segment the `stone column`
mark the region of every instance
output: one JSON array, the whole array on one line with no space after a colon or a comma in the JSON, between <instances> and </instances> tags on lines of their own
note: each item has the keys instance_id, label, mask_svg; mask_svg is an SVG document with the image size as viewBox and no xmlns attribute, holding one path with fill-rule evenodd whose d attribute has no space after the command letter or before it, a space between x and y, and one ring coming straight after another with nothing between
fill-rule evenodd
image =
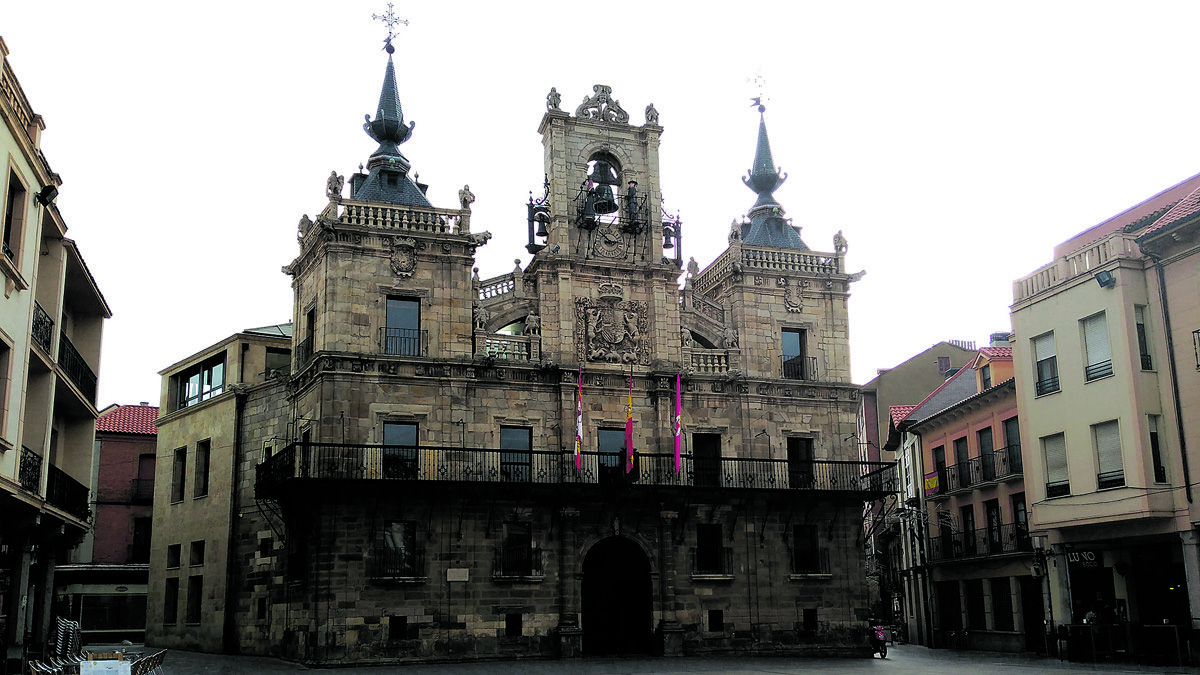
<instances>
[{"instance_id":1,"label":"stone column","mask_svg":"<svg viewBox=\"0 0 1200 675\"><path fill-rule=\"evenodd\" d=\"M559 619L556 631L559 638L559 657L563 659L574 659L582 656L582 632L579 621L580 602L579 593L580 565L577 541L579 511L572 507L565 507L560 512L561 521L559 541L558 588L559 604L558 611Z\"/></svg>"},{"instance_id":2,"label":"stone column","mask_svg":"<svg viewBox=\"0 0 1200 675\"><path fill-rule=\"evenodd\" d=\"M1193 631L1200 630L1200 533L1194 529L1180 532L1182 545L1182 556L1184 561L1186 582L1188 591L1189 605L1189 612L1191 619L1191 627Z\"/></svg>"},{"instance_id":3,"label":"stone column","mask_svg":"<svg viewBox=\"0 0 1200 675\"><path fill-rule=\"evenodd\" d=\"M662 655L667 656L683 656L683 631L677 617L675 547L673 537L673 526L678 517L678 511L660 511L659 538L659 588L660 623L658 630L661 642Z\"/></svg>"}]
</instances>

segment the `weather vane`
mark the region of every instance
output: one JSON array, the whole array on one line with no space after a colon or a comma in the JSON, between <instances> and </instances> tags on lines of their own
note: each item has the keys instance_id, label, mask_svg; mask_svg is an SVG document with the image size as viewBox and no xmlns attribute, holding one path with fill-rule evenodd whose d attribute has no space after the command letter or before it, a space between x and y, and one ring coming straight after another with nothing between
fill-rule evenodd
<instances>
[{"instance_id":1,"label":"weather vane","mask_svg":"<svg viewBox=\"0 0 1200 675\"><path fill-rule=\"evenodd\" d=\"M396 16L393 11L393 3L389 2L387 5L387 13L382 15L372 14L372 20L382 21L388 28L389 32L385 42L385 50L391 55L394 51L392 41L396 34L394 29L398 24L408 25L409 21Z\"/></svg>"},{"instance_id":2,"label":"weather vane","mask_svg":"<svg viewBox=\"0 0 1200 675\"><path fill-rule=\"evenodd\" d=\"M757 96L751 97L752 102L751 107L757 107L759 113L765 112L765 101L768 100L764 92L765 88L765 77L760 73L756 73L749 81L757 92Z\"/></svg>"}]
</instances>

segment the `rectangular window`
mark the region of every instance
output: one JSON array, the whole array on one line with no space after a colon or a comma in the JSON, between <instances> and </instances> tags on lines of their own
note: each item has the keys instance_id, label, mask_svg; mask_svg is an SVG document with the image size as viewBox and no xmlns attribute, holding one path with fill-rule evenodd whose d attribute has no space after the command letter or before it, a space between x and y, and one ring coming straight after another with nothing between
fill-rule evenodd
<instances>
[{"instance_id":1,"label":"rectangular window","mask_svg":"<svg viewBox=\"0 0 1200 675\"><path fill-rule=\"evenodd\" d=\"M1059 383L1054 336L1052 332L1033 339L1033 350L1035 361L1035 373L1036 379L1035 394L1039 396L1059 391Z\"/></svg>"},{"instance_id":2,"label":"rectangular window","mask_svg":"<svg viewBox=\"0 0 1200 675\"><path fill-rule=\"evenodd\" d=\"M801 437L787 437L787 461L789 476L789 484L792 489L809 489L813 487L814 468L813 439Z\"/></svg>"},{"instance_id":3,"label":"rectangular window","mask_svg":"<svg viewBox=\"0 0 1200 675\"><path fill-rule=\"evenodd\" d=\"M383 426L383 470L384 478L413 480L418 477L418 427L417 423L397 422L385 422Z\"/></svg>"},{"instance_id":4,"label":"rectangular window","mask_svg":"<svg viewBox=\"0 0 1200 675\"><path fill-rule=\"evenodd\" d=\"M536 573L540 573L540 569L535 570L535 564L532 540L532 528L529 522L510 522L504 524L504 537L499 558L500 576L530 576Z\"/></svg>"},{"instance_id":5,"label":"rectangular window","mask_svg":"<svg viewBox=\"0 0 1200 675\"><path fill-rule=\"evenodd\" d=\"M1146 370L1153 370L1153 362L1149 348L1149 344L1146 326L1145 313L1146 307L1139 305L1135 305L1134 308L1136 331L1141 369Z\"/></svg>"},{"instance_id":6,"label":"rectangular window","mask_svg":"<svg viewBox=\"0 0 1200 675\"><path fill-rule=\"evenodd\" d=\"M523 633L523 615L519 613L505 613L505 637L510 638L514 638L521 637Z\"/></svg>"},{"instance_id":7,"label":"rectangular window","mask_svg":"<svg viewBox=\"0 0 1200 675\"><path fill-rule=\"evenodd\" d=\"M191 542L190 553L190 557L189 561L191 566L203 566L205 559L205 540L199 540Z\"/></svg>"},{"instance_id":8,"label":"rectangular window","mask_svg":"<svg viewBox=\"0 0 1200 675\"><path fill-rule=\"evenodd\" d=\"M185 623L190 624L199 624L201 620L201 611L203 588L203 575L194 575L188 577L188 582L187 601L185 613Z\"/></svg>"},{"instance_id":9,"label":"rectangular window","mask_svg":"<svg viewBox=\"0 0 1200 675\"><path fill-rule=\"evenodd\" d=\"M1061 433L1041 438L1042 447L1046 466L1046 498L1060 497L1070 494L1070 489L1065 441L1065 435Z\"/></svg>"},{"instance_id":10,"label":"rectangular window","mask_svg":"<svg viewBox=\"0 0 1200 675\"><path fill-rule=\"evenodd\" d=\"M1005 459L1009 471L1013 473L1022 473L1023 469L1021 451L1021 444L1018 417L1013 417L1002 421L1005 441Z\"/></svg>"},{"instance_id":11,"label":"rectangular window","mask_svg":"<svg viewBox=\"0 0 1200 675\"><path fill-rule=\"evenodd\" d=\"M1167 481L1167 477L1162 455L1161 443L1159 431L1159 422L1160 416L1151 414L1148 418L1149 436L1151 455L1155 482L1162 483Z\"/></svg>"},{"instance_id":12,"label":"rectangular window","mask_svg":"<svg viewBox=\"0 0 1200 675\"><path fill-rule=\"evenodd\" d=\"M987 533L987 538L986 540L989 554L998 554L1003 552L1002 534L1001 513L998 500L992 499L984 502Z\"/></svg>"},{"instance_id":13,"label":"rectangular window","mask_svg":"<svg viewBox=\"0 0 1200 675\"><path fill-rule=\"evenodd\" d=\"M1119 426L1116 419L1092 426L1093 436L1098 462L1098 470L1097 483L1099 489L1125 486L1119 431Z\"/></svg>"},{"instance_id":14,"label":"rectangular window","mask_svg":"<svg viewBox=\"0 0 1200 675\"><path fill-rule=\"evenodd\" d=\"M986 630L986 615L983 588L983 579L967 579L964 583L964 591L967 613L967 628L971 630Z\"/></svg>"},{"instance_id":15,"label":"rectangular window","mask_svg":"<svg viewBox=\"0 0 1200 675\"><path fill-rule=\"evenodd\" d=\"M8 420L7 403L10 379L11 377L11 349L8 344L0 339L0 420ZM0 438L4 438L4 430L3 425L0 425Z\"/></svg>"},{"instance_id":16,"label":"rectangular window","mask_svg":"<svg viewBox=\"0 0 1200 675\"><path fill-rule=\"evenodd\" d=\"M692 438L692 445L694 460L694 485L698 487L720 487L722 480L721 461L721 435L708 433L693 433Z\"/></svg>"},{"instance_id":17,"label":"rectangular window","mask_svg":"<svg viewBox=\"0 0 1200 675\"><path fill-rule=\"evenodd\" d=\"M976 555L978 551L976 544L974 511L973 504L969 504L964 506L960 507L960 514L962 545L964 554L969 556Z\"/></svg>"},{"instance_id":18,"label":"rectangular window","mask_svg":"<svg viewBox=\"0 0 1200 675\"><path fill-rule=\"evenodd\" d=\"M518 482L529 482L532 477L532 457L531 453L532 443L532 427L500 426L500 472L503 480Z\"/></svg>"},{"instance_id":19,"label":"rectangular window","mask_svg":"<svg viewBox=\"0 0 1200 675\"><path fill-rule=\"evenodd\" d=\"M1013 608L1013 601L1009 577L990 578L990 586L992 602L994 630L1001 631L1013 631L1015 627Z\"/></svg>"},{"instance_id":20,"label":"rectangular window","mask_svg":"<svg viewBox=\"0 0 1200 675\"><path fill-rule=\"evenodd\" d=\"M4 207L4 216L2 236L1 240L3 255L13 262L15 267L19 262L18 258L22 245L22 235L27 206L27 191L15 172L10 172L8 183L7 196Z\"/></svg>"},{"instance_id":21,"label":"rectangular window","mask_svg":"<svg viewBox=\"0 0 1200 675\"><path fill-rule=\"evenodd\" d=\"M944 492L949 490L948 475L944 446L936 446L932 452L934 466L937 474L938 486L938 492Z\"/></svg>"},{"instance_id":22,"label":"rectangular window","mask_svg":"<svg viewBox=\"0 0 1200 675\"><path fill-rule=\"evenodd\" d=\"M720 523L702 524L696 526L697 545L695 550L693 572L699 574L727 574L725 549L722 544L722 527Z\"/></svg>"},{"instance_id":23,"label":"rectangular window","mask_svg":"<svg viewBox=\"0 0 1200 675\"><path fill-rule=\"evenodd\" d=\"M132 539L129 562L143 564L149 562L151 541L152 523L151 517L133 517L132 522Z\"/></svg>"},{"instance_id":24,"label":"rectangular window","mask_svg":"<svg viewBox=\"0 0 1200 675\"><path fill-rule=\"evenodd\" d=\"M984 481L994 480L997 476L992 428L988 427L976 432L977 438L977 447L979 452L982 478Z\"/></svg>"},{"instance_id":25,"label":"rectangular window","mask_svg":"<svg viewBox=\"0 0 1200 675\"><path fill-rule=\"evenodd\" d=\"M1100 313L1082 320L1085 346L1086 363L1085 370L1085 380L1090 381L1111 375L1113 374L1110 346L1107 331L1105 313Z\"/></svg>"},{"instance_id":26,"label":"rectangular window","mask_svg":"<svg viewBox=\"0 0 1200 675\"><path fill-rule=\"evenodd\" d=\"M944 376L951 370L951 361L950 357L940 356L935 358L939 374Z\"/></svg>"},{"instance_id":27,"label":"rectangular window","mask_svg":"<svg viewBox=\"0 0 1200 675\"><path fill-rule=\"evenodd\" d=\"M199 498L204 497L208 495L209 487L209 468L211 441L208 439L197 442L195 462L194 491L193 498Z\"/></svg>"},{"instance_id":28,"label":"rectangular window","mask_svg":"<svg viewBox=\"0 0 1200 675\"><path fill-rule=\"evenodd\" d=\"M1012 510L1017 550L1022 551L1028 551L1032 550L1032 543L1029 535L1028 522L1028 516L1025 498L1025 494L1022 492L1012 495L1010 499Z\"/></svg>"},{"instance_id":29,"label":"rectangular window","mask_svg":"<svg viewBox=\"0 0 1200 675\"><path fill-rule=\"evenodd\" d=\"M792 559L793 573L798 574L809 574L826 572L821 563L821 552L818 535L817 525L793 525Z\"/></svg>"},{"instance_id":30,"label":"rectangular window","mask_svg":"<svg viewBox=\"0 0 1200 675\"><path fill-rule=\"evenodd\" d=\"M173 544L167 546L167 558L166 567L170 569L173 568L179 568L181 563L181 544Z\"/></svg>"},{"instance_id":31,"label":"rectangular window","mask_svg":"<svg viewBox=\"0 0 1200 675\"><path fill-rule=\"evenodd\" d=\"M954 474L951 479L953 489L968 487L972 484L972 473L969 458L968 443L966 437L953 440L954 455L956 463L952 472Z\"/></svg>"},{"instance_id":32,"label":"rectangular window","mask_svg":"<svg viewBox=\"0 0 1200 675\"><path fill-rule=\"evenodd\" d=\"M712 609L708 611L708 632L724 632L723 610L717 609Z\"/></svg>"},{"instance_id":33,"label":"rectangular window","mask_svg":"<svg viewBox=\"0 0 1200 675\"><path fill-rule=\"evenodd\" d=\"M803 630L808 631L816 631L818 628L818 608L803 608Z\"/></svg>"},{"instance_id":34,"label":"rectangular window","mask_svg":"<svg viewBox=\"0 0 1200 675\"><path fill-rule=\"evenodd\" d=\"M163 623L167 625L173 625L177 623L178 619L179 583L179 579L175 577L165 579L164 587L163 610Z\"/></svg>"},{"instance_id":35,"label":"rectangular window","mask_svg":"<svg viewBox=\"0 0 1200 675\"><path fill-rule=\"evenodd\" d=\"M602 429L597 430L597 437L599 456L599 482L603 484L611 484L621 480L624 473L624 459L625 445L623 429Z\"/></svg>"},{"instance_id":36,"label":"rectangular window","mask_svg":"<svg viewBox=\"0 0 1200 675\"><path fill-rule=\"evenodd\" d=\"M415 522L393 521L385 524L383 535L383 548L377 552L380 577L420 577L422 570L418 570L419 557L417 551Z\"/></svg>"},{"instance_id":37,"label":"rectangular window","mask_svg":"<svg viewBox=\"0 0 1200 675\"><path fill-rule=\"evenodd\" d=\"M985 390L992 387L992 377L990 365L985 365L980 369L981 389Z\"/></svg>"},{"instance_id":38,"label":"rectangular window","mask_svg":"<svg viewBox=\"0 0 1200 675\"><path fill-rule=\"evenodd\" d=\"M225 354L221 353L172 377L177 393L177 410L195 405L223 393L225 385Z\"/></svg>"},{"instance_id":39,"label":"rectangular window","mask_svg":"<svg viewBox=\"0 0 1200 675\"><path fill-rule=\"evenodd\" d=\"M273 375L286 375L290 373L291 351L286 348L266 347L265 356L265 376L270 377Z\"/></svg>"},{"instance_id":40,"label":"rectangular window","mask_svg":"<svg viewBox=\"0 0 1200 675\"><path fill-rule=\"evenodd\" d=\"M181 502L184 498L186 467L186 447L175 448L172 470L171 503Z\"/></svg>"},{"instance_id":41,"label":"rectangular window","mask_svg":"<svg viewBox=\"0 0 1200 675\"><path fill-rule=\"evenodd\" d=\"M802 329L786 328L782 330L782 351L783 377L787 379L806 380L815 379L815 363L809 363L806 353L806 331Z\"/></svg>"},{"instance_id":42,"label":"rectangular window","mask_svg":"<svg viewBox=\"0 0 1200 675\"><path fill-rule=\"evenodd\" d=\"M384 353L389 354L407 356L417 356L421 354L420 343L420 303L419 299L388 297L387 301L386 326L384 330Z\"/></svg>"}]
</instances>

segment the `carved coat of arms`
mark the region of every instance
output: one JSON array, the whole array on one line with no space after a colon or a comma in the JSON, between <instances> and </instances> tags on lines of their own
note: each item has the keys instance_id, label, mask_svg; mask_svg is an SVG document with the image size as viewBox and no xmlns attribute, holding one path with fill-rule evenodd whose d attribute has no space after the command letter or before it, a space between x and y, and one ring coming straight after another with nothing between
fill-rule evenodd
<instances>
[{"instance_id":1,"label":"carved coat of arms","mask_svg":"<svg viewBox=\"0 0 1200 675\"><path fill-rule=\"evenodd\" d=\"M391 267L393 272L400 278L408 278L412 276L415 268L416 260L416 241L411 238L399 238L394 241L393 249L391 255Z\"/></svg>"},{"instance_id":2,"label":"carved coat of arms","mask_svg":"<svg viewBox=\"0 0 1200 675\"><path fill-rule=\"evenodd\" d=\"M647 328L647 306L645 302L607 298L598 299L576 297L576 332L577 354L581 360L620 363L649 363L649 341L646 336Z\"/></svg>"}]
</instances>

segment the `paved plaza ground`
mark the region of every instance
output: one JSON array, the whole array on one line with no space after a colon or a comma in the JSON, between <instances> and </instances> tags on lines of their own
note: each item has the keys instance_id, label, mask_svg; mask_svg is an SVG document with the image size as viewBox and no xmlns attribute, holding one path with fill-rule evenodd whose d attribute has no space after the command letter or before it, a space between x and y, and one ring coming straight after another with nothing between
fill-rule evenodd
<instances>
[{"instance_id":1,"label":"paved plaza ground","mask_svg":"<svg viewBox=\"0 0 1200 675\"><path fill-rule=\"evenodd\" d=\"M587 675L629 675L647 673L670 675L724 674L729 675L783 675L821 673L888 673L892 675L981 675L987 673L1023 673L1051 671L1057 673L1196 673L1198 669L1179 667L1153 667L1119 664L1085 664L1061 662L1054 658L986 652L934 650L912 645L890 646L887 659L806 659L771 657L712 656L665 659L649 657L584 659L573 661L516 661L314 669L272 658L215 655L171 650L164 666L165 675L205 675L232 674L269 675L304 672L338 675L360 674L373 675Z\"/></svg>"}]
</instances>

